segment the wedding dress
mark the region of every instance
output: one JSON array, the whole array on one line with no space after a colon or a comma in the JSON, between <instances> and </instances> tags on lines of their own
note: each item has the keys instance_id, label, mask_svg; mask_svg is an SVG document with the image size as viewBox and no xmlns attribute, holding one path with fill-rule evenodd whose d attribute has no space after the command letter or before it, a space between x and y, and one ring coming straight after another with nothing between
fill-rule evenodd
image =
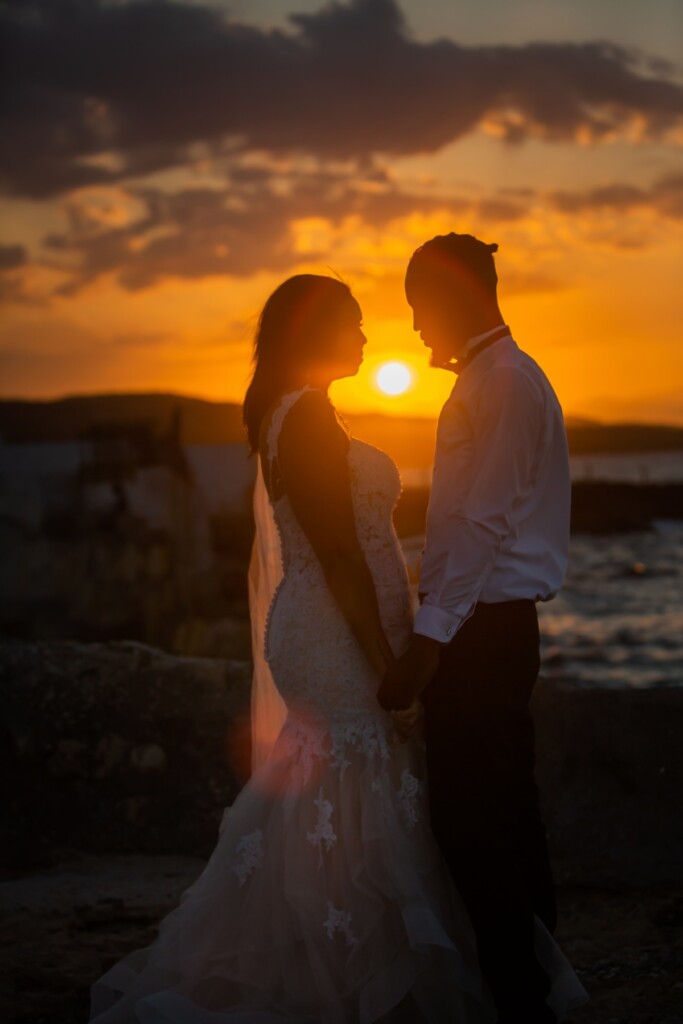
<instances>
[{"instance_id":1,"label":"wedding dress","mask_svg":"<svg viewBox=\"0 0 683 1024\"><path fill-rule=\"evenodd\" d=\"M305 389L285 396L273 416L269 432L267 465L260 467L255 496L257 531L250 581L255 670L254 695L254 774L224 818L218 843L204 871L163 923L155 943L114 966L92 988L92 1019L99 1024L327 1024L486 1024L496 1018L477 966L474 942L466 912L453 888L428 827L425 772L419 739L402 744L375 698L378 682L328 589L319 563L285 496L269 503L263 477L276 467L278 438L285 416ZM395 653L402 652L411 631L412 613L405 566L390 517L401 488L396 467L386 454L356 439L349 440L348 462L357 532L376 587L384 630ZM579 1000L581 986L546 932L545 957L555 979L554 1002L564 1008Z\"/></svg>"}]
</instances>

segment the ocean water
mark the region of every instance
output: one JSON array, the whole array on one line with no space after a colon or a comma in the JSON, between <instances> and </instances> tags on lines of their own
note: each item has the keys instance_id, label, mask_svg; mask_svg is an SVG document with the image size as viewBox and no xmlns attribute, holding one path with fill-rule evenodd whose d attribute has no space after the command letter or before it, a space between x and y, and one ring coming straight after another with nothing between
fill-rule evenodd
<instances>
[{"instance_id":1,"label":"ocean water","mask_svg":"<svg viewBox=\"0 0 683 1024\"><path fill-rule=\"evenodd\" d=\"M541 632L542 676L580 687L637 688L683 686L683 521L661 522L652 531L605 536L575 535L571 540L570 561L565 585L555 599L538 605ZM412 584L416 591L423 538L406 538L403 545Z\"/></svg>"},{"instance_id":2,"label":"ocean water","mask_svg":"<svg viewBox=\"0 0 683 1024\"><path fill-rule=\"evenodd\" d=\"M542 639L542 674L546 677L586 687L663 687L683 685L683 522L658 522L654 531L606 536L577 535L572 538L569 568L565 585L554 601L538 605Z\"/></svg>"},{"instance_id":3,"label":"ocean water","mask_svg":"<svg viewBox=\"0 0 683 1024\"><path fill-rule=\"evenodd\" d=\"M683 483L683 451L670 451L668 452L656 452L609 454L574 455L569 459L572 481L596 480L616 482L644 483Z\"/></svg>"},{"instance_id":4,"label":"ocean water","mask_svg":"<svg viewBox=\"0 0 683 1024\"><path fill-rule=\"evenodd\" d=\"M570 473L573 481L605 481L636 484L679 483L683 482L683 451L676 451L613 454L596 454L576 455L570 456ZM400 466L403 487L427 487L431 485L432 466L408 467Z\"/></svg>"}]
</instances>

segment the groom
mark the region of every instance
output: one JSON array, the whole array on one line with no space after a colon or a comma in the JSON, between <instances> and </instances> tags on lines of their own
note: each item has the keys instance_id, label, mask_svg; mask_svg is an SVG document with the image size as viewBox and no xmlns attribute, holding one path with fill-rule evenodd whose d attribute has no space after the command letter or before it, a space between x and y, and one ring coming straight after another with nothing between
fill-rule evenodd
<instances>
[{"instance_id":1,"label":"groom","mask_svg":"<svg viewBox=\"0 0 683 1024\"><path fill-rule=\"evenodd\" d=\"M468 235L451 234L434 238L415 252L406 271L405 290L414 315L414 327L432 353L432 365L457 373L455 386L440 415L420 582L420 601L410 646L388 671L378 695L384 709L406 710L420 695L424 706L432 827L475 928L481 967L494 996L501 1024L545 1024L556 1019L545 1003L551 985L534 952L534 915L552 931L556 920L554 890L534 776L534 734L529 702L539 669L539 639L536 602L551 599L562 584L568 553L570 486L565 430L559 402L541 368L518 347L502 317L497 300L497 276L493 256L497 248Z\"/></svg>"}]
</instances>

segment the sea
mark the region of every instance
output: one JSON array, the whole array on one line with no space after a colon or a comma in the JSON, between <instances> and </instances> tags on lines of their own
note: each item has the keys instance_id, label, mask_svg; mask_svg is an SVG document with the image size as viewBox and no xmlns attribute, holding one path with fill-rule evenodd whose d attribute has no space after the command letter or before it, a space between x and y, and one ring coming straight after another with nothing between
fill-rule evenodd
<instances>
[{"instance_id":1,"label":"sea","mask_svg":"<svg viewBox=\"0 0 683 1024\"><path fill-rule=\"evenodd\" d=\"M575 687L636 688L683 686L683 520L659 520L650 531L604 535L577 534L571 537L569 567L564 587L552 601L538 604L541 633L542 676ZM573 480L589 479L647 483L683 482L683 452L590 456L572 459ZM420 538L410 539L406 552L411 578L417 577Z\"/></svg>"},{"instance_id":2,"label":"sea","mask_svg":"<svg viewBox=\"0 0 683 1024\"><path fill-rule=\"evenodd\" d=\"M658 521L652 531L604 536L576 535L571 538L569 567L564 587L553 600L538 605L542 642L542 676L580 687L623 688L683 686L683 521Z\"/></svg>"},{"instance_id":3,"label":"sea","mask_svg":"<svg viewBox=\"0 0 683 1024\"><path fill-rule=\"evenodd\" d=\"M542 639L543 675L573 685L587 687L663 687L683 685L683 520L657 521L651 531L603 536L576 535L571 538L569 567L565 585L555 599L538 607ZM636 454L573 456L571 462L572 479L640 483L683 483L683 452L674 451Z\"/></svg>"}]
</instances>

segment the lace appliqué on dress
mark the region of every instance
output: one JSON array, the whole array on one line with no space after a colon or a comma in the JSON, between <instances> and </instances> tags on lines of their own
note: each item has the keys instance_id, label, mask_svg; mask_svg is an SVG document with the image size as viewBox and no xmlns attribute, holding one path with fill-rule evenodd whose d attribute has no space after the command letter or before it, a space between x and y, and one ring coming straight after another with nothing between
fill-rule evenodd
<instances>
[{"instance_id":1,"label":"lace appliqu\u00e9 on dress","mask_svg":"<svg viewBox=\"0 0 683 1024\"><path fill-rule=\"evenodd\" d=\"M325 747L325 733L322 729L296 721L290 714L283 739L287 742L290 754L298 753L303 773L303 780L304 784L309 781L316 761L327 760L327 753Z\"/></svg>"},{"instance_id":2,"label":"lace appliqu\u00e9 on dress","mask_svg":"<svg viewBox=\"0 0 683 1024\"><path fill-rule=\"evenodd\" d=\"M241 862L232 867L239 880L240 886L244 885L248 877L258 868L262 866L263 860L263 835L262 830L258 828L252 832L241 837L236 848L236 854L241 856Z\"/></svg>"},{"instance_id":3,"label":"lace appliqu\u00e9 on dress","mask_svg":"<svg viewBox=\"0 0 683 1024\"><path fill-rule=\"evenodd\" d=\"M407 826L412 829L419 821L418 805L424 788L420 780L407 769L404 769L401 775L401 785L397 792L397 799L400 806Z\"/></svg>"},{"instance_id":4,"label":"lace appliqu\u00e9 on dress","mask_svg":"<svg viewBox=\"0 0 683 1024\"><path fill-rule=\"evenodd\" d=\"M351 913L336 909L330 900L328 902L328 917L324 924L329 939L333 939L336 932L340 932L344 936L347 947L352 947L358 945L359 941L352 931L351 924Z\"/></svg>"},{"instance_id":5,"label":"lace appliqu\u00e9 on dress","mask_svg":"<svg viewBox=\"0 0 683 1024\"><path fill-rule=\"evenodd\" d=\"M348 748L361 752L367 759L372 759L378 756L385 760L390 759L390 752L386 726L364 716L358 716L357 720L336 724L330 732L332 743L330 754L331 767L340 769L342 777L346 768L351 763L347 758L346 753Z\"/></svg>"},{"instance_id":6,"label":"lace appliqu\u00e9 on dress","mask_svg":"<svg viewBox=\"0 0 683 1024\"><path fill-rule=\"evenodd\" d=\"M337 840L337 836L334 830L331 820L333 812L333 805L331 801L324 799L322 786L320 787L318 799L313 801L318 810L318 817L315 829L307 833L307 840L319 849L319 863L322 867L322 850L323 842L328 853Z\"/></svg>"},{"instance_id":7,"label":"lace appliqu\u00e9 on dress","mask_svg":"<svg viewBox=\"0 0 683 1024\"><path fill-rule=\"evenodd\" d=\"M351 751L360 753L370 760L377 758L387 762L391 756L389 732L386 722L379 716L368 718L367 714L360 714L323 724L306 721L291 713L280 741L287 744L290 755L298 753L305 785L310 779L316 762L323 762L340 771L342 779L346 768L351 764L349 757Z\"/></svg>"}]
</instances>

